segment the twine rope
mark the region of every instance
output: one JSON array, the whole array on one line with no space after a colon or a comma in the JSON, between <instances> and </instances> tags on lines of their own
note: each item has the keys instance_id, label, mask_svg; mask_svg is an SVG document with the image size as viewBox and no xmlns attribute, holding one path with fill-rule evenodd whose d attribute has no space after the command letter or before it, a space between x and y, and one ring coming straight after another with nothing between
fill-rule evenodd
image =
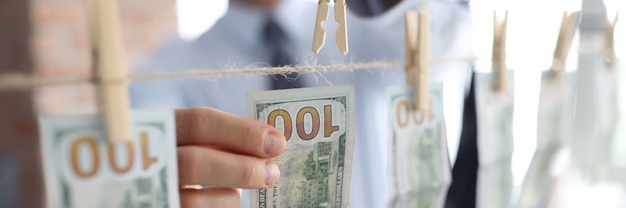
<instances>
[{"instance_id":1,"label":"twine rope","mask_svg":"<svg viewBox=\"0 0 626 208\"><path fill-rule=\"evenodd\" d=\"M274 67L265 67L219 70L196 69L192 70L175 72L132 73L127 76L127 80L137 81L167 79L184 78L213 77L244 74L282 74L292 72L320 72L340 70L349 70L376 69L400 67L405 66L405 61L395 61L387 62L376 61L370 62L343 64L319 65L307 65ZM34 76L19 74L10 74L0 77L0 91L4 90L27 89L52 85L73 84L88 82L93 82L96 80L90 75L51 76ZM431 60L431 64L474 62L477 58L475 57L462 57L460 58L441 58Z\"/></svg>"}]
</instances>

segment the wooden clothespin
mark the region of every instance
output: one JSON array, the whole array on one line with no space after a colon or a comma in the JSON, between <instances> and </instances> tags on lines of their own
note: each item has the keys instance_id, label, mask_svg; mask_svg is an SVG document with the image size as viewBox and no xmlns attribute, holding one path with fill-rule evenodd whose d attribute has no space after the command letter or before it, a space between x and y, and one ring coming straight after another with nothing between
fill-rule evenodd
<instances>
[{"instance_id":1,"label":"wooden clothespin","mask_svg":"<svg viewBox=\"0 0 626 208\"><path fill-rule=\"evenodd\" d=\"M497 12L494 10L494 26L492 60L493 66L492 64L493 71L496 76L496 80L494 84L494 89L500 91L507 91L509 84L508 70L506 64L506 34L508 22L508 11L505 12L505 16L503 21L498 20Z\"/></svg>"},{"instance_id":2,"label":"wooden clothespin","mask_svg":"<svg viewBox=\"0 0 626 208\"><path fill-rule=\"evenodd\" d=\"M336 32L336 43L337 47L341 50L344 55L348 54L349 48L348 50L346 15L346 5L345 0L334 0L334 11L335 19L339 26ZM325 39L326 33L322 26L323 22L328 21L328 5L330 2L330 0L319 0L318 4L314 34L313 40L312 49L317 54L325 44Z\"/></svg>"},{"instance_id":3,"label":"wooden clothespin","mask_svg":"<svg viewBox=\"0 0 626 208\"><path fill-rule=\"evenodd\" d=\"M129 103L127 71L123 57L123 47L119 22L119 14L116 0L87 0L92 47L93 72L97 93L97 101L99 110L103 116L106 129L106 135L111 142L125 142L132 141L131 126L129 110Z\"/></svg>"},{"instance_id":4,"label":"wooden clothespin","mask_svg":"<svg viewBox=\"0 0 626 208\"><path fill-rule=\"evenodd\" d=\"M579 12L569 13L564 11L561 23L560 30L554 54L554 57L551 69L553 79L559 79L564 74L566 63L571 46L575 30L576 21L578 20Z\"/></svg>"},{"instance_id":5,"label":"wooden clothespin","mask_svg":"<svg viewBox=\"0 0 626 208\"><path fill-rule=\"evenodd\" d=\"M608 69L615 69L616 62L616 58L614 46L614 33L616 24L619 19L619 13L617 13L614 18L612 22L607 18L606 23L606 47L608 63Z\"/></svg>"},{"instance_id":6,"label":"wooden clothespin","mask_svg":"<svg viewBox=\"0 0 626 208\"><path fill-rule=\"evenodd\" d=\"M424 12L419 12L419 18L417 12L407 11L405 15L406 35L406 78L407 84L412 85L415 87L413 98L413 110L425 111L430 110L430 84L429 80L430 62L430 19L428 14Z\"/></svg>"}]
</instances>

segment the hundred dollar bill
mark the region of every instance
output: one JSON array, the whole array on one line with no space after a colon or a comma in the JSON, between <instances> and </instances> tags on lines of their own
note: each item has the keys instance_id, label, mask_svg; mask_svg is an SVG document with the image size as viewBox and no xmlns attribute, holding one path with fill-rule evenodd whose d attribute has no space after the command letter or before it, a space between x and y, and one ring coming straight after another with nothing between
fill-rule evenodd
<instances>
[{"instance_id":1,"label":"hundred dollar bill","mask_svg":"<svg viewBox=\"0 0 626 208\"><path fill-rule=\"evenodd\" d=\"M434 208L443 207L446 194L451 181L451 173L445 131L445 125L443 117L442 84L431 87L431 109L427 111L416 111L412 109L413 88L408 86L402 86L387 88L387 100L389 107L390 138L389 143L389 176L390 200L388 207Z\"/></svg>"},{"instance_id":2,"label":"hundred dollar bill","mask_svg":"<svg viewBox=\"0 0 626 208\"><path fill-rule=\"evenodd\" d=\"M548 147L540 151L535 152L523 182L521 192L516 207L523 208L546 207L551 193L549 193L556 181L551 174L552 174L552 170L555 163L555 159L560 149L557 147Z\"/></svg>"},{"instance_id":3,"label":"hundred dollar bill","mask_svg":"<svg viewBox=\"0 0 626 208\"><path fill-rule=\"evenodd\" d=\"M571 72L565 73L562 79L554 79L551 72L546 71L542 75L538 113L537 134L537 150L540 151L544 148L550 148L554 146L559 146L566 143L571 136L571 129L573 125L574 97L574 90L575 74Z\"/></svg>"},{"instance_id":4,"label":"hundred dollar bill","mask_svg":"<svg viewBox=\"0 0 626 208\"><path fill-rule=\"evenodd\" d=\"M477 205L476 207L503 207L501 208L511 207L511 198L513 186L512 181L511 164L511 160L504 160L494 165L482 166L479 167L477 186Z\"/></svg>"},{"instance_id":5,"label":"hundred dollar bill","mask_svg":"<svg viewBox=\"0 0 626 208\"><path fill-rule=\"evenodd\" d=\"M346 207L348 203L351 174L354 136L354 90L352 86L327 87L281 90L253 93L248 95L248 113L254 119L271 125L284 132L287 141L285 153L275 159L281 171L281 178L274 187L268 189L251 191L251 207L258 208L275 207Z\"/></svg>"},{"instance_id":6,"label":"hundred dollar bill","mask_svg":"<svg viewBox=\"0 0 626 208\"><path fill-rule=\"evenodd\" d=\"M85 208L97 207L108 208L133 207L158 208L179 207L179 202L174 115L174 111L135 111L132 115L134 139L130 142L115 144L109 143L105 136L100 116L88 116L40 117L41 146L45 177L47 201L48 207Z\"/></svg>"},{"instance_id":7,"label":"hundred dollar bill","mask_svg":"<svg viewBox=\"0 0 626 208\"><path fill-rule=\"evenodd\" d=\"M583 143L578 144L579 148L585 150L587 147L587 151L591 150L588 163L594 171L593 176L596 177L607 177L610 173L610 153L617 122L619 117L618 96L618 71L615 69L605 69L597 73L596 87L595 85L596 92L595 109L596 123L591 125L596 125L593 144L591 149Z\"/></svg>"},{"instance_id":8,"label":"hundred dollar bill","mask_svg":"<svg viewBox=\"0 0 626 208\"><path fill-rule=\"evenodd\" d=\"M486 208L498 208L509 207L511 202L511 195L513 186L512 179L511 162L513 150L513 120L514 98L514 85L513 72L509 72L510 75L507 89L500 91L494 89L495 75L490 73L486 74L482 73L477 74L475 83L477 108L478 132L477 141L479 157L479 169L477 185L477 207Z\"/></svg>"},{"instance_id":9,"label":"hundred dollar bill","mask_svg":"<svg viewBox=\"0 0 626 208\"><path fill-rule=\"evenodd\" d=\"M617 171L614 169L622 169L626 167L626 151L622 151L626 148L626 64L621 61L617 65L618 77L617 90L618 94L617 98L618 110L618 118L612 141L611 155L611 159L613 166L614 170L612 172L616 173ZM626 175L626 174L620 174L622 175Z\"/></svg>"},{"instance_id":10,"label":"hundred dollar bill","mask_svg":"<svg viewBox=\"0 0 626 208\"><path fill-rule=\"evenodd\" d=\"M568 143L570 138L573 124L574 90L574 85L575 73L567 73L560 79L555 79L550 71L545 71L542 76L538 113L537 142L537 147L526 175L523 183L517 207L524 208L541 207L546 205L550 187L553 182L551 174L554 159L561 148Z\"/></svg>"}]
</instances>

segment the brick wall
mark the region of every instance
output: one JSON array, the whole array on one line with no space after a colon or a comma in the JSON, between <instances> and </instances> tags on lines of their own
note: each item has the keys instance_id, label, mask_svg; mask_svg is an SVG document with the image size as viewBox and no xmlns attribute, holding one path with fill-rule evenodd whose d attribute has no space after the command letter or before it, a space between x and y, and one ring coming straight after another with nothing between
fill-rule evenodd
<instances>
[{"instance_id":1,"label":"brick wall","mask_svg":"<svg viewBox=\"0 0 626 208\"><path fill-rule=\"evenodd\" d=\"M90 52L84 0L0 0L0 76L9 73L19 73L45 76L52 75L73 75L90 73ZM32 90L0 91L0 184L0 207L42 207L43 190L39 160L39 144L37 131L36 116L41 113L70 114L95 112L95 101L93 89L88 83L68 86L53 86ZM155 50L165 37L175 34L175 0L125 0L119 2L125 41L125 52L128 66L132 66Z\"/></svg>"},{"instance_id":2,"label":"brick wall","mask_svg":"<svg viewBox=\"0 0 626 208\"><path fill-rule=\"evenodd\" d=\"M35 113L32 106L32 90L22 90L9 92L0 92L0 158L2 162L0 166L0 183L8 185L0 187L0 195L9 197L2 197L0 207L16 207L19 200L24 202L20 204L24 207L37 207L41 193L37 192L28 193L23 189L38 188L41 183L36 151L38 143L36 130ZM17 0L5 0L0 2L0 74L17 72L29 74L35 72L31 56L29 35L31 31L31 23L28 13L30 2ZM20 200L19 196L29 195L35 200Z\"/></svg>"},{"instance_id":3,"label":"brick wall","mask_svg":"<svg viewBox=\"0 0 626 208\"><path fill-rule=\"evenodd\" d=\"M32 41L33 61L35 65L37 74L44 75L83 74L89 73L90 60L89 41L84 1L80 0L30 0L32 4L30 12L30 16L34 22L32 30ZM149 55L162 42L164 38L175 33L175 0L125 0L119 2L124 35L126 59L129 67L134 65L139 61ZM92 87L87 84L70 86L57 86L38 89L36 97L36 105L39 112L49 113L76 113L95 112L94 96Z\"/></svg>"}]
</instances>

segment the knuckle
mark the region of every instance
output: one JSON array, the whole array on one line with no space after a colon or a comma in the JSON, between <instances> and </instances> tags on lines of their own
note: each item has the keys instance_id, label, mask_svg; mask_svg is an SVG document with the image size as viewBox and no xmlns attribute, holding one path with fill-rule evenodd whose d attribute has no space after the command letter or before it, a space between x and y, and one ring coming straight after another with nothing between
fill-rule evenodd
<instances>
[{"instance_id":1,"label":"knuckle","mask_svg":"<svg viewBox=\"0 0 626 208\"><path fill-rule=\"evenodd\" d=\"M195 164L198 160L198 158L196 154L195 155L193 149L188 148L184 148L184 149L179 150L177 156L178 156L179 172L179 177L180 183L184 184L193 183L193 182L196 178L196 177L198 170Z\"/></svg>"},{"instance_id":2,"label":"knuckle","mask_svg":"<svg viewBox=\"0 0 626 208\"><path fill-rule=\"evenodd\" d=\"M231 188L214 188L206 191L205 193L209 193L211 195L203 198L205 198L200 207L213 207L236 208L240 206L241 200L241 196L239 192L235 189Z\"/></svg>"},{"instance_id":3,"label":"knuckle","mask_svg":"<svg viewBox=\"0 0 626 208\"><path fill-rule=\"evenodd\" d=\"M197 109L185 109L180 111L180 113L177 113L177 129L178 135L184 135L189 138L186 139L193 139L197 133L196 132L197 125L193 125L196 124L198 119L199 119L199 114Z\"/></svg>"},{"instance_id":4,"label":"knuckle","mask_svg":"<svg viewBox=\"0 0 626 208\"><path fill-rule=\"evenodd\" d=\"M193 110L195 111L191 111L188 116L188 121L187 130L192 140L193 141L197 140L201 138L205 127L211 125L210 120L211 119L205 119L210 116L205 115L208 112L207 109L201 108L197 108Z\"/></svg>"},{"instance_id":5,"label":"knuckle","mask_svg":"<svg viewBox=\"0 0 626 208\"><path fill-rule=\"evenodd\" d=\"M241 185L252 186L250 185L255 185L255 178L257 178L258 172L257 168L255 168L255 162L249 159L245 159L241 160L242 164L242 171L240 177L241 180L243 184Z\"/></svg>"},{"instance_id":6,"label":"knuckle","mask_svg":"<svg viewBox=\"0 0 626 208\"><path fill-rule=\"evenodd\" d=\"M242 133L243 137L241 140L241 145L245 148L255 150L253 151L258 152L262 153L263 151L262 147L263 137L261 130L261 128L251 124L252 125L248 125L244 128Z\"/></svg>"},{"instance_id":7,"label":"knuckle","mask_svg":"<svg viewBox=\"0 0 626 208\"><path fill-rule=\"evenodd\" d=\"M240 205L241 199L242 197L240 193L235 189L229 189L226 195L227 200L231 202L232 207L239 207Z\"/></svg>"}]
</instances>

